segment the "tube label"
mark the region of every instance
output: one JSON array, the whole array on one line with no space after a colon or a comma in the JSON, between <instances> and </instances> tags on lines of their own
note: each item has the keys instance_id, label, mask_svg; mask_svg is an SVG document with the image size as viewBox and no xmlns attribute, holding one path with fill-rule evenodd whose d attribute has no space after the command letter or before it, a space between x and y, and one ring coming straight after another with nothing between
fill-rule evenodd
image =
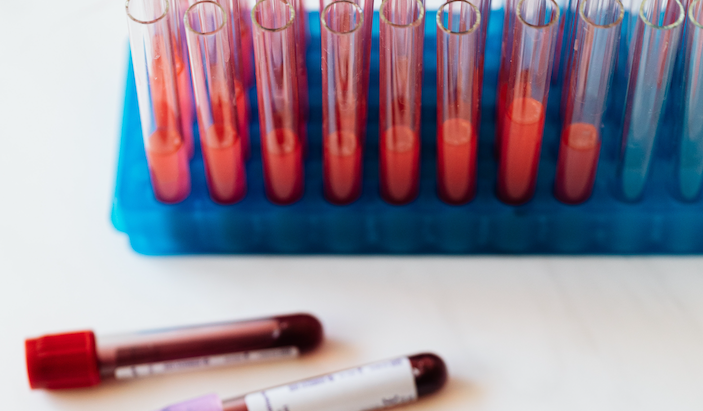
<instances>
[{"instance_id":1,"label":"tube label","mask_svg":"<svg viewBox=\"0 0 703 411\"><path fill-rule=\"evenodd\" d=\"M292 346L260 350L236 353L191 358L143 364L138 364L127 366L117 367L114 374L116 379L128 379L152 375L162 374L197 368L231 365L298 357L299 353L298 347Z\"/></svg>"},{"instance_id":2,"label":"tube label","mask_svg":"<svg viewBox=\"0 0 703 411\"><path fill-rule=\"evenodd\" d=\"M411 363L407 357L379 362L301 381L246 395L245 400L248 411L366 411L389 407L416 400L417 394Z\"/></svg>"}]
</instances>

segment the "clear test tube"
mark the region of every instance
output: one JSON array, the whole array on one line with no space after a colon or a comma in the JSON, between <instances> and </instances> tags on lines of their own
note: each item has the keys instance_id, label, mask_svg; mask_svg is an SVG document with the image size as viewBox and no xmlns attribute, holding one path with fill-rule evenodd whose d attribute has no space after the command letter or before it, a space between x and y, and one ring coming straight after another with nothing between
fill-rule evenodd
<instances>
[{"instance_id":1,"label":"clear test tube","mask_svg":"<svg viewBox=\"0 0 703 411\"><path fill-rule=\"evenodd\" d=\"M209 193L214 201L223 204L234 203L242 199L246 193L246 177L244 165L244 145L242 136L239 132L237 91L241 91L241 85L236 84L235 68L231 53L232 42L227 23L227 14L223 7L215 1L202 1L194 4L186 11L184 19L190 59L200 133L200 139Z\"/></svg>"},{"instance_id":2,"label":"clear test tube","mask_svg":"<svg viewBox=\"0 0 703 411\"><path fill-rule=\"evenodd\" d=\"M505 203L516 205L529 201L533 195L536 186L537 174L553 60L553 51L559 22L559 9L555 0L521 0L517 7L516 27L510 52L512 56L506 84L501 85L505 90L504 101L497 102L503 108L497 121L501 124L499 163L497 189L498 197Z\"/></svg>"},{"instance_id":3,"label":"clear test tube","mask_svg":"<svg viewBox=\"0 0 703 411\"><path fill-rule=\"evenodd\" d=\"M233 66L234 83L236 95L236 102L238 126L238 130L242 143L242 149L245 161L250 158L250 139L249 126L251 119L251 109L244 78L245 50L243 50L243 42L241 36L241 17L239 7L240 0L217 0L225 11L227 16L227 25L230 37L228 42L231 55L231 63Z\"/></svg>"},{"instance_id":4,"label":"clear test tube","mask_svg":"<svg viewBox=\"0 0 703 411\"><path fill-rule=\"evenodd\" d=\"M313 350L321 344L323 337L322 325L315 317L307 314L293 314L258 319L145 331L114 335L97 335L92 331L81 331L48 335L27 339L25 344L28 379L32 388L59 389L90 387L109 380L124 380L197 368L238 364L293 357Z\"/></svg>"},{"instance_id":5,"label":"clear test tube","mask_svg":"<svg viewBox=\"0 0 703 411\"><path fill-rule=\"evenodd\" d=\"M290 204L301 198L304 188L302 150L299 121L300 106L298 96L296 34L293 24L295 17L295 11L292 5L283 0L261 0L252 7L252 21L254 25L254 43L256 66L257 89L262 155L266 193L270 201L277 204Z\"/></svg>"},{"instance_id":6,"label":"clear test tube","mask_svg":"<svg viewBox=\"0 0 703 411\"><path fill-rule=\"evenodd\" d=\"M269 411L274 410L309 411L327 410L342 411L375 410L384 409L416 401L418 399L436 393L445 385L447 378L446 366L441 358L434 354L424 353L381 361L255 392L223 401L217 395L213 394L194 399L167 407L160 411Z\"/></svg>"},{"instance_id":7,"label":"clear test tube","mask_svg":"<svg viewBox=\"0 0 703 411\"><path fill-rule=\"evenodd\" d=\"M194 142L193 129L195 125L195 106L190 71L183 19L184 14L189 5L187 0L169 0L169 18L173 33L172 40L176 73L176 84L179 97L179 105L181 113L182 128L189 158L192 158L194 151Z\"/></svg>"},{"instance_id":8,"label":"clear test tube","mask_svg":"<svg viewBox=\"0 0 703 411\"><path fill-rule=\"evenodd\" d=\"M482 60L480 56L482 29L482 15L477 7L465 0L453 0L441 6L437 13L437 171L438 196L444 201L450 204L464 204L474 197L476 186L476 159L477 149L481 82L479 80Z\"/></svg>"},{"instance_id":9,"label":"clear test tube","mask_svg":"<svg viewBox=\"0 0 703 411\"><path fill-rule=\"evenodd\" d=\"M686 52L684 74L684 87L683 126L677 164L677 178L679 195L686 201L692 201L699 198L703 184L703 0L696 0L689 5L686 24Z\"/></svg>"},{"instance_id":10,"label":"clear test tube","mask_svg":"<svg viewBox=\"0 0 703 411\"><path fill-rule=\"evenodd\" d=\"M616 59L622 20L624 15L624 8L620 0L581 0L579 11L579 20L576 26L575 40L568 65L569 69L562 91L565 103L564 115L554 191L557 199L567 204L576 204L586 201L590 196L593 188L601 145L602 123Z\"/></svg>"},{"instance_id":11,"label":"clear test tube","mask_svg":"<svg viewBox=\"0 0 703 411\"><path fill-rule=\"evenodd\" d=\"M242 54L242 72L244 84L246 89L249 89L254 86L255 81L254 60L253 37L253 30L251 16L251 8L248 0L239 0L240 22L240 37Z\"/></svg>"},{"instance_id":12,"label":"clear test tube","mask_svg":"<svg viewBox=\"0 0 703 411\"><path fill-rule=\"evenodd\" d=\"M513 42L515 31L517 27L516 21L518 0L504 0L504 11L503 30L501 44L501 50L500 63L498 77L498 83L496 107L496 119L500 119L504 117L504 110L503 103L506 99L509 74L514 52L513 47ZM502 121L497 121L496 126L496 132L494 146L494 153L496 157L499 157L501 149Z\"/></svg>"},{"instance_id":13,"label":"clear test tube","mask_svg":"<svg viewBox=\"0 0 703 411\"><path fill-rule=\"evenodd\" d=\"M300 118L299 123L299 137L303 147L303 156L307 155L307 125L309 117L308 75L307 74L307 45L309 36L308 33L308 15L305 9L304 0L288 0L292 5L295 11L295 16L293 24L295 32L296 61L298 67L297 80L298 84L299 114Z\"/></svg>"},{"instance_id":14,"label":"clear test tube","mask_svg":"<svg viewBox=\"0 0 703 411\"><path fill-rule=\"evenodd\" d=\"M361 72L362 77L361 84L361 93L358 98L364 106L361 110L363 115L361 121L361 138L362 144L365 140L367 127L368 109L368 98L370 75L370 57L372 37L372 31L374 12L374 0L350 0L359 6L363 11L362 37L363 45ZM321 12L330 4L335 0L320 0L320 10Z\"/></svg>"},{"instance_id":15,"label":"clear test tube","mask_svg":"<svg viewBox=\"0 0 703 411\"><path fill-rule=\"evenodd\" d=\"M379 136L380 184L381 196L386 202L398 205L408 203L415 199L419 192L420 130L424 27L425 11L423 3L419 0L384 0L380 8L380 131Z\"/></svg>"},{"instance_id":16,"label":"clear test tube","mask_svg":"<svg viewBox=\"0 0 703 411\"><path fill-rule=\"evenodd\" d=\"M630 69L628 82L620 160L618 170L619 188L625 201L638 201L643 194L650 166L656 136L663 116L664 104L671 82L671 76L678 48L685 12L679 0L646 0L641 3L639 18L630 47L629 65Z\"/></svg>"},{"instance_id":17,"label":"clear test tube","mask_svg":"<svg viewBox=\"0 0 703 411\"><path fill-rule=\"evenodd\" d=\"M176 203L185 199L190 192L190 178L188 162L188 149L182 126L179 99L177 88L177 71L173 46L173 27L170 21L168 0L127 0L126 7L130 36L130 45L140 111L141 126L152 185L156 199L165 203Z\"/></svg>"},{"instance_id":18,"label":"clear test tube","mask_svg":"<svg viewBox=\"0 0 703 411\"><path fill-rule=\"evenodd\" d=\"M323 116L323 182L325 199L334 204L347 204L356 200L361 193L362 181L362 155L363 151L362 124L366 117L363 111L367 105L362 99L366 96L363 89L364 51L363 10L355 3L344 0L339 0L328 5L323 11L321 17Z\"/></svg>"}]
</instances>

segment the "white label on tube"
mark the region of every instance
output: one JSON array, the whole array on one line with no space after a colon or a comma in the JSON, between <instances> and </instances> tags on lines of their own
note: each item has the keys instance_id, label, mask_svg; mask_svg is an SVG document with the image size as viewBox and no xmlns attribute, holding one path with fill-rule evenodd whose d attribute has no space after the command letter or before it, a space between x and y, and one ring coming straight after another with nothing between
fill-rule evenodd
<instances>
[{"instance_id":1,"label":"white label on tube","mask_svg":"<svg viewBox=\"0 0 703 411\"><path fill-rule=\"evenodd\" d=\"M411 364L407 357L395 359L371 364L301 381L246 395L245 400L248 411L366 411L384 408L416 400L417 394Z\"/></svg>"},{"instance_id":2,"label":"white label on tube","mask_svg":"<svg viewBox=\"0 0 703 411\"><path fill-rule=\"evenodd\" d=\"M152 375L162 374L197 368L241 364L288 358L296 358L299 354L299 350L294 346L289 346L260 350L228 354L190 358L168 361L117 367L114 374L116 379L128 379Z\"/></svg>"}]
</instances>

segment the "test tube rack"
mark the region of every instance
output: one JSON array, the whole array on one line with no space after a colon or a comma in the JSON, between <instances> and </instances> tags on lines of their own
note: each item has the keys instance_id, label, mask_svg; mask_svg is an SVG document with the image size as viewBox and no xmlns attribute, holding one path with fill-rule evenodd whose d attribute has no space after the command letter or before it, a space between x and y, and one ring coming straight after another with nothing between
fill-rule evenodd
<instances>
[{"instance_id":1,"label":"test tube rack","mask_svg":"<svg viewBox=\"0 0 703 411\"><path fill-rule=\"evenodd\" d=\"M506 253L533 254L688 254L703 253L703 202L682 202L672 193L671 150L669 142L674 136L660 136L657 154L643 199L635 203L622 202L613 187L621 130L619 126L622 102L613 97L607 119L596 183L592 197L582 205L565 205L554 199L553 186L559 142L559 86L553 86L550 95L536 194L530 202L519 207L500 203L495 194L497 164L493 152L497 74L499 63L503 11L495 9L491 15L486 50L482 116L478 156L478 181L476 198L464 206L451 206L444 203L436 195L436 30L435 13L428 11L425 20L424 74L422 100L422 144L420 196L409 205L397 206L386 204L379 195L378 170L378 14L374 20L374 36L371 55L371 83L369 97L369 121L364 158L363 194L359 200L348 206L335 206L324 200L322 189L321 133L322 127L319 12L309 13L311 35L307 57L310 103L310 121L308 127L309 150L305 166L305 194L301 200L290 206L277 206L266 200L259 148L255 90L249 91L254 113L251 126L252 156L247 165L248 193L242 201L233 205L217 205L208 195L199 144L191 164L192 192L185 201L171 206L157 202L152 191L142 140L134 76L129 62L116 184L111 216L114 227L127 234L134 251L149 255L216 253L263 254L271 253L304 254L479 254ZM620 86L616 73L614 92Z\"/></svg>"}]
</instances>

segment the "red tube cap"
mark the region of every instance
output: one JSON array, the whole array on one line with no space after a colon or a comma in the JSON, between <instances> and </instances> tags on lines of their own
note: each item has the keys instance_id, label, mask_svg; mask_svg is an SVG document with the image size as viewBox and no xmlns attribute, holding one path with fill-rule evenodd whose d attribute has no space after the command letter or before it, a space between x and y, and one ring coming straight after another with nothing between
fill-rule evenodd
<instances>
[{"instance_id":1,"label":"red tube cap","mask_svg":"<svg viewBox=\"0 0 703 411\"><path fill-rule=\"evenodd\" d=\"M26 359L29 383L32 389L44 388L49 389L61 389L86 387L97 385L100 381L100 376L97 361L95 337L92 331L76 332L43 336L25 341Z\"/></svg>"}]
</instances>

